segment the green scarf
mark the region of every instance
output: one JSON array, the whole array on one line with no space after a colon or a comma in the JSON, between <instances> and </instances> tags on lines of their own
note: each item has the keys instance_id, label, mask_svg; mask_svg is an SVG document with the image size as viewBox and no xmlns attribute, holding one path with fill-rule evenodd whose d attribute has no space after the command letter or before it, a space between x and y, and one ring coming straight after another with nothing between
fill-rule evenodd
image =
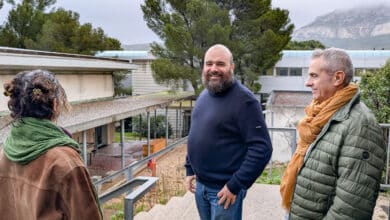
<instances>
[{"instance_id":1,"label":"green scarf","mask_svg":"<svg viewBox=\"0 0 390 220\"><path fill-rule=\"evenodd\" d=\"M79 145L76 141L71 138L59 127L54 124L49 120L45 119L40 119L28 117L16 120L13 124L10 133L4 143L4 152L8 159L20 164L26 164L34 160L43 154L51 148L58 146L69 146L80 152Z\"/></svg>"}]
</instances>

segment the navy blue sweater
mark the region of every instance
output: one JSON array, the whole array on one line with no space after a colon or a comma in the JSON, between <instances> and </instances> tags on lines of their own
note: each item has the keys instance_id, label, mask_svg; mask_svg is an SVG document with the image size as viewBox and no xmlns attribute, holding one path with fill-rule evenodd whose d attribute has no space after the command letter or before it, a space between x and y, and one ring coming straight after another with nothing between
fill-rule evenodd
<instances>
[{"instance_id":1,"label":"navy blue sweater","mask_svg":"<svg viewBox=\"0 0 390 220\"><path fill-rule=\"evenodd\" d=\"M192 117L190 131L188 138L186 164L186 176L196 175L198 181L209 187L216 188L222 188L226 183L228 188L232 193L236 194L242 189L248 189L265 168L272 154L272 147L268 131L263 116L260 104L248 89L235 80L232 86L225 92L218 94L212 94L206 89L199 95L192 113Z\"/></svg>"}]
</instances>

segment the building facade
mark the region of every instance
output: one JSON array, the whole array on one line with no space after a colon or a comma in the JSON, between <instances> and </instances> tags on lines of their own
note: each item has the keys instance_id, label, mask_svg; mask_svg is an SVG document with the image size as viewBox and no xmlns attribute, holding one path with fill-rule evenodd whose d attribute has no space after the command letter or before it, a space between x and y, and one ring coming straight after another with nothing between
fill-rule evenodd
<instances>
[{"instance_id":1,"label":"building facade","mask_svg":"<svg viewBox=\"0 0 390 220\"><path fill-rule=\"evenodd\" d=\"M114 91L113 74L117 71L130 71L138 67L126 60L71 54L40 51L0 47L0 82L4 82L12 79L18 72L27 70L40 69L45 69L54 73L63 86L71 104L72 108L71 112L61 114L56 123L65 128L73 134L74 139L80 143L83 147L83 156L86 163L88 149L96 149L114 142L114 136L115 128L122 123L124 119L142 114L146 114L152 112L157 109L165 109L169 104L187 99L188 97L192 97L192 93L162 93L151 95L142 95L131 97L114 98ZM7 106L8 98L1 93L0 96L0 147L9 131L11 119Z\"/></svg>"}]
</instances>

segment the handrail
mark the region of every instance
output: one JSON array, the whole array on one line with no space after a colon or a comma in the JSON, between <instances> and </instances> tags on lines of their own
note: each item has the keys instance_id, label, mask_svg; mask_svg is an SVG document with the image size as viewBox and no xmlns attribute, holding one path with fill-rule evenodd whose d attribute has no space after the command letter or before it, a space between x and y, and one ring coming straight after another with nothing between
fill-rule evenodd
<instances>
[{"instance_id":1,"label":"handrail","mask_svg":"<svg viewBox=\"0 0 390 220\"><path fill-rule=\"evenodd\" d=\"M119 196L124 193L131 192L125 196L125 203L124 212L126 220L133 220L133 215L134 203L139 199L146 193L150 191L150 190L156 183L159 178L155 177L136 177L117 187L108 192L102 194L99 198L99 203L104 203L110 200ZM134 191L132 190L137 187Z\"/></svg>"},{"instance_id":2,"label":"handrail","mask_svg":"<svg viewBox=\"0 0 390 220\"><path fill-rule=\"evenodd\" d=\"M174 143L161 150L146 157L134 163L133 163L126 167L118 171L99 180L94 182L95 187L97 188L104 183L109 181L113 179L114 178L126 173L128 174L127 179L128 181L132 178L131 174L133 170L134 169L142 165L147 163L148 161L165 153L171 150L177 146L187 141L187 137L185 137L180 139Z\"/></svg>"}]
</instances>

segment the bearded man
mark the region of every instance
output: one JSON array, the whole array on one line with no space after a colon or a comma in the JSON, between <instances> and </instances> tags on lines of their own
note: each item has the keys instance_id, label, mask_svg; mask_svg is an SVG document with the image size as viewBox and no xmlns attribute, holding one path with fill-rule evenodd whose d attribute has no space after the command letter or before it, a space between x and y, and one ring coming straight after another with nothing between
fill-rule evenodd
<instances>
[{"instance_id":1,"label":"bearded man","mask_svg":"<svg viewBox=\"0 0 390 220\"><path fill-rule=\"evenodd\" d=\"M271 157L272 147L268 131L263 116L260 104L251 91L234 79L234 66L232 53L226 46L218 44L209 48L205 54L202 75L202 79L205 89L198 97L192 113L192 118L187 147L186 168L186 189L194 193L199 215L202 220L217 219L230 219L238 220L242 218L242 212L243 200L246 194L246 190L251 186L264 169Z\"/></svg>"}]
</instances>

